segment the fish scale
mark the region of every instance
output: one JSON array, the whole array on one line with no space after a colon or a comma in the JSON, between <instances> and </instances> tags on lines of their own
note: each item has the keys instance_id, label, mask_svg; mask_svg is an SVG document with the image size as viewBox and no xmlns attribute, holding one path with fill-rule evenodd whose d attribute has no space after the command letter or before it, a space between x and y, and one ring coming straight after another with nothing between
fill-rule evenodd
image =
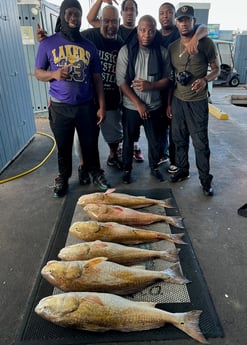
<instances>
[{"instance_id":1,"label":"fish scale","mask_svg":"<svg viewBox=\"0 0 247 345\"><path fill-rule=\"evenodd\" d=\"M163 200L148 198L144 196L135 196L128 194L120 193L116 193L114 188L107 191L100 193L101 192L86 194L82 195L78 200L78 205L83 207L90 203L98 203L112 205L117 205L132 208L141 208L156 205L167 208L174 208L175 206L172 198L168 198Z\"/></svg>"},{"instance_id":2,"label":"fish scale","mask_svg":"<svg viewBox=\"0 0 247 345\"><path fill-rule=\"evenodd\" d=\"M87 204L83 209L90 218L96 220L100 222L116 222L121 224L130 225L148 225L154 223L163 221L169 224L179 228L183 228L184 227L182 223L182 218L178 216L169 216L156 214L149 212L142 212L128 208L115 205L95 204Z\"/></svg>"},{"instance_id":3,"label":"fish scale","mask_svg":"<svg viewBox=\"0 0 247 345\"><path fill-rule=\"evenodd\" d=\"M140 268L124 266L107 260L107 258L100 257L89 260L73 261L49 261L42 269L41 273L44 278L53 285L64 291L88 291L109 292L121 295L128 295L139 291L148 286L149 286L158 281L162 281L180 285L189 283L189 280L185 278L182 274L179 264L177 263L168 268L163 271L159 271L147 270Z\"/></svg>"},{"instance_id":4,"label":"fish scale","mask_svg":"<svg viewBox=\"0 0 247 345\"><path fill-rule=\"evenodd\" d=\"M96 257L107 257L111 261L121 264L126 265L131 265L136 263L153 259L162 259L171 262L175 262L179 261L178 253L181 250L176 248L162 251L145 249L121 245L116 243L106 242L97 240L92 242L79 243L64 247L60 251L58 255L59 258L66 261L81 260L87 260Z\"/></svg>"},{"instance_id":5,"label":"fish scale","mask_svg":"<svg viewBox=\"0 0 247 345\"><path fill-rule=\"evenodd\" d=\"M69 229L69 233L78 238L85 241L89 241L100 240L104 241L132 245L130 244L150 243L157 242L163 240L174 243L179 244L186 244L182 239L184 233L173 234L167 233L169 234L145 229L137 228L115 222L82 221L84 222L75 222L71 225Z\"/></svg>"},{"instance_id":6,"label":"fish scale","mask_svg":"<svg viewBox=\"0 0 247 345\"><path fill-rule=\"evenodd\" d=\"M43 298L34 309L36 313L45 319L58 325L65 327L72 327L77 329L95 332L101 332L111 330L123 332L127 332L148 330L162 327L169 323L178 328L194 339L203 344L208 344L199 327L199 318L202 311L198 310L194 310L183 313L172 313L156 308L154 303L130 301L122 297L107 293L77 292L69 292Z\"/></svg>"}]
</instances>

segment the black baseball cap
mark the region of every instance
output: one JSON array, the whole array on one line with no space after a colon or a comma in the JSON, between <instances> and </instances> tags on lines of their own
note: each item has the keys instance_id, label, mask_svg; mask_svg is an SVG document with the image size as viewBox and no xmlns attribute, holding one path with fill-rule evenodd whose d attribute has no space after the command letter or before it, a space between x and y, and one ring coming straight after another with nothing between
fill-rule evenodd
<instances>
[{"instance_id":1,"label":"black baseball cap","mask_svg":"<svg viewBox=\"0 0 247 345\"><path fill-rule=\"evenodd\" d=\"M180 7L176 12L175 17L175 18L179 20L179 19L183 17L194 18L194 8L190 6L188 6L186 6L188 5Z\"/></svg>"}]
</instances>

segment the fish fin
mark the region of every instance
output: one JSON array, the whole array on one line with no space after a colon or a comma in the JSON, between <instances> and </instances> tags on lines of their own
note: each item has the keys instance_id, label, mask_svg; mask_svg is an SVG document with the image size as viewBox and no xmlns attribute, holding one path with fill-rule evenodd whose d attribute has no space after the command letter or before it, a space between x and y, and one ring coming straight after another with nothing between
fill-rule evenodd
<instances>
[{"instance_id":1,"label":"fish fin","mask_svg":"<svg viewBox=\"0 0 247 345\"><path fill-rule=\"evenodd\" d=\"M177 321L173 323L174 325L175 326L181 330L194 339L203 344L208 344L210 343L206 340L199 327L199 320L200 314L203 312L200 310L192 310L192 311L185 313L178 313L174 315L177 316Z\"/></svg>"},{"instance_id":2,"label":"fish fin","mask_svg":"<svg viewBox=\"0 0 247 345\"><path fill-rule=\"evenodd\" d=\"M84 203L82 200L82 196L80 197L79 198L77 202L78 205L83 205Z\"/></svg>"},{"instance_id":3,"label":"fish fin","mask_svg":"<svg viewBox=\"0 0 247 345\"><path fill-rule=\"evenodd\" d=\"M111 207L115 208L114 209L122 212L124 208L118 205L112 205ZM126 209L126 208L125 207L125 209Z\"/></svg>"},{"instance_id":4,"label":"fish fin","mask_svg":"<svg viewBox=\"0 0 247 345\"><path fill-rule=\"evenodd\" d=\"M180 265L179 263L175 263L175 264L163 271L166 276L167 274L165 281L176 284L186 284L191 282L186 278L183 275L181 270ZM167 278L168 276L168 280Z\"/></svg>"},{"instance_id":5,"label":"fish fin","mask_svg":"<svg viewBox=\"0 0 247 345\"><path fill-rule=\"evenodd\" d=\"M93 295L88 295L85 297L83 299L91 302L98 305L103 306L104 306L104 304L100 298L99 296L95 295L91 294Z\"/></svg>"},{"instance_id":6,"label":"fish fin","mask_svg":"<svg viewBox=\"0 0 247 345\"><path fill-rule=\"evenodd\" d=\"M85 269L95 265L99 264L104 261L106 261L109 259L105 257L97 257L92 259L91 259L86 262L84 266Z\"/></svg>"},{"instance_id":7,"label":"fish fin","mask_svg":"<svg viewBox=\"0 0 247 345\"><path fill-rule=\"evenodd\" d=\"M140 303L138 300L138 304L140 305L143 305L144 307L147 306L155 308L155 306L159 303L157 302L144 302L140 301Z\"/></svg>"},{"instance_id":8,"label":"fish fin","mask_svg":"<svg viewBox=\"0 0 247 345\"><path fill-rule=\"evenodd\" d=\"M183 218L179 216L165 216L166 218L166 222L169 223L169 224L179 228L184 228L184 226L182 222Z\"/></svg>"},{"instance_id":9,"label":"fish fin","mask_svg":"<svg viewBox=\"0 0 247 345\"><path fill-rule=\"evenodd\" d=\"M143 265L139 264L141 265L133 265L129 266L130 268L137 269L141 269L146 270L146 269L145 265Z\"/></svg>"},{"instance_id":10,"label":"fish fin","mask_svg":"<svg viewBox=\"0 0 247 345\"><path fill-rule=\"evenodd\" d=\"M189 244L185 242L181 239L184 235L184 233L178 233L176 234L171 234L171 236L170 236L172 239L174 243L179 244Z\"/></svg>"},{"instance_id":11,"label":"fish fin","mask_svg":"<svg viewBox=\"0 0 247 345\"><path fill-rule=\"evenodd\" d=\"M159 205L164 207L167 208L174 208L176 207L175 202L173 198L166 198L168 199L164 199L163 201L160 201Z\"/></svg>"},{"instance_id":12,"label":"fish fin","mask_svg":"<svg viewBox=\"0 0 247 345\"><path fill-rule=\"evenodd\" d=\"M95 240L92 244L93 247L98 248L106 248L108 245L102 241L100 240Z\"/></svg>"},{"instance_id":13,"label":"fish fin","mask_svg":"<svg viewBox=\"0 0 247 345\"><path fill-rule=\"evenodd\" d=\"M109 188L111 189L107 189L104 193L105 194L110 194L116 191L116 188Z\"/></svg>"},{"instance_id":14,"label":"fish fin","mask_svg":"<svg viewBox=\"0 0 247 345\"><path fill-rule=\"evenodd\" d=\"M176 249L170 249L165 251L161 251L161 255L160 257L165 260L169 262L174 262L174 263L179 261L178 252L179 254L180 249L174 248Z\"/></svg>"}]
</instances>

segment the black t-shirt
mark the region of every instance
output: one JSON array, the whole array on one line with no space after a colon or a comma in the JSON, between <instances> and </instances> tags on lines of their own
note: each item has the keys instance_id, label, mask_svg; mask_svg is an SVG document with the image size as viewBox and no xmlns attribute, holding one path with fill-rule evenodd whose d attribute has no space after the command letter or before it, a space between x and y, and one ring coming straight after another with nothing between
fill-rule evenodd
<instances>
[{"instance_id":1,"label":"black t-shirt","mask_svg":"<svg viewBox=\"0 0 247 345\"><path fill-rule=\"evenodd\" d=\"M118 34L122 39L125 43L132 32L134 30L132 29L127 28L122 25L119 26Z\"/></svg>"},{"instance_id":2,"label":"black t-shirt","mask_svg":"<svg viewBox=\"0 0 247 345\"><path fill-rule=\"evenodd\" d=\"M119 36L115 39L107 39L102 36L99 28L91 28L86 30L82 31L82 36L88 39L94 43L99 52L100 59L102 67L102 76L104 88L105 97L106 105L106 110L112 110L117 109L120 105L120 93L119 88L116 83L116 65L118 53L124 42Z\"/></svg>"}]
</instances>

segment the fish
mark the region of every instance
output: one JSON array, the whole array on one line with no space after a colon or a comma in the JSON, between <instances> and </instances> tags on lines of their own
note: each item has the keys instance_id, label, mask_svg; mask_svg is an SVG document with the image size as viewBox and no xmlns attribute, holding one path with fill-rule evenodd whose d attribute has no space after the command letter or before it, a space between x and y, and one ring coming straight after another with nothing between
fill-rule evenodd
<instances>
[{"instance_id":1,"label":"fish","mask_svg":"<svg viewBox=\"0 0 247 345\"><path fill-rule=\"evenodd\" d=\"M127 225L148 225L157 222L163 221L169 224L179 228L183 228L184 227L182 223L182 218L178 216L170 216L162 215L151 213L137 211L129 208L123 207L116 205L92 204L87 204L83 209L90 218L102 222L115 222Z\"/></svg>"},{"instance_id":2,"label":"fish","mask_svg":"<svg viewBox=\"0 0 247 345\"><path fill-rule=\"evenodd\" d=\"M67 292L45 297L39 301L35 308L35 313L46 320L59 326L93 332L103 332L111 330L122 332L128 332L149 330L163 327L167 324L171 324L182 331L195 340L203 344L209 344L200 329L199 320L202 310L193 310L185 312L175 313L169 312L155 307L156 303L136 301L129 300L123 297L108 293L78 292Z\"/></svg>"},{"instance_id":3,"label":"fish","mask_svg":"<svg viewBox=\"0 0 247 345\"><path fill-rule=\"evenodd\" d=\"M168 198L163 200L154 199L143 196L136 196L128 194L120 193L115 192L115 189L110 189L105 192L99 192L82 195L78 200L77 204L83 207L90 203L96 203L111 205L117 205L130 208L141 208L156 205L166 208L176 208L175 204L172 198Z\"/></svg>"},{"instance_id":4,"label":"fish","mask_svg":"<svg viewBox=\"0 0 247 345\"><path fill-rule=\"evenodd\" d=\"M75 237L85 241L92 241L99 240L129 245L145 243L150 243L157 242L163 240L174 243L179 244L188 244L182 240L184 233L171 234L155 231L132 227L114 222L109 222L85 221L80 222L75 222L71 225L69 229L69 233Z\"/></svg>"},{"instance_id":5,"label":"fish","mask_svg":"<svg viewBox=\"0 0 247 345\"><path fill-rule=\"evenodd\" d=\"M162 251L145 249L135 247L131 247L123 245L116 243L106 242L99 240L95 240L97 241L89 242L79 243L67 246L61 249L58 254L58 258L65 261L69 261L86 260L97 257L107 257L109 261L124 265L132 265L144 261L155 259L160 259L165 260L169 262L178 262L179 260L178 254L180 250L175 248Z\"/></svg>"},{"instance_id":6,"label":"fish","mask_svg":"<svg viewBox=\"0 0 247 345\"><path fill-rule=\"evenodd\" d=\"M77 291L107 292L122 295L128 295L140 291L144 288L153 284L159 281L163 281L167 283L179 284L180 285L189 283L190 281L183 276L179 264L177 263L168 268L163 271L146 270L142 268L130 267L108 261L107 258L102 257L99 257L88 260L74 261L63 261L51 260L41 269L41 274L47 281L61 290L66 292Z\"/></svg>"}]
</instances>

